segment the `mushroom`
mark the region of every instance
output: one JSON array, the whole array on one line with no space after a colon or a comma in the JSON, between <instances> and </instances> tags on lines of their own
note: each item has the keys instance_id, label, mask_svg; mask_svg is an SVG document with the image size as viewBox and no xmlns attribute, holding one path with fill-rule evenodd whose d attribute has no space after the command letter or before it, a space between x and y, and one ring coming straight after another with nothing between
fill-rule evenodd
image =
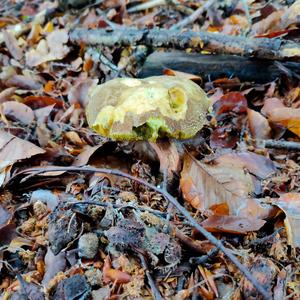
<instances>
[{"instance_id":1,"label":"mushroom","mask_svg":"<svg viewBox=\"0 0 300 300\"><path fill-rule=\"evenodd\" d=\"M174 76L156 76L143 79L119 78L111 80L103 84L91 87L88 94L89 101L86 109L86 113L89 126L102 135L117 140L123 140L132 141L143 140L156 141L157 138L168 137L179 139L185 139L193 137L203 126L206 121L206 115L211 105L210 101L203 90L195 83L188 79Z\"/></svg>"}]
</instances>

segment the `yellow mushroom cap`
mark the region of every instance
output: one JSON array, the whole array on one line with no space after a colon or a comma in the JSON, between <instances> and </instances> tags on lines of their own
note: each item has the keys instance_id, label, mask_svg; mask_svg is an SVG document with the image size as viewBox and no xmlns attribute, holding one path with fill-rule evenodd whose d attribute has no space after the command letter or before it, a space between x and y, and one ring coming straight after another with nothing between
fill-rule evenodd
<instances>
[{"instance_id":1,"label":"yellow mushroom cap","mask_svg":"<svg viewBox=\"0 0 300 300\"><path fill-rule=\"evenodd\" d=\"M159 137L167 136L179 139L191 138L201 129L206 121L206 114L211 104L204 91L195 83L185 78L169 76L156 76L143 79L119 78L111 80L103 84L91 87L88 94L88 104L86 109L86 113L89 126L102 135L117 140L147 140L154 141Z\"/></svg>"}]
</instances>

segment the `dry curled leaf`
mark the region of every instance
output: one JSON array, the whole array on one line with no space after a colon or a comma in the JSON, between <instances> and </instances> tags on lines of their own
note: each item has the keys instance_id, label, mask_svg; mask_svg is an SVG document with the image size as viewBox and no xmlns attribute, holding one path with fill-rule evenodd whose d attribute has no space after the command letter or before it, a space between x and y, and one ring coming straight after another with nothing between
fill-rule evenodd
<instances>
[{"instance_id":1,"label":"dry curled leaf","mask_svg":"<svg viewBox=\"0 0 300 300\"><path fill-rule=\"evenodd\" d=\"M206 120L206 115L210 105L210 101L203 90L196 84L190 80L171 76L157 76L144 79L121 78L115 79L98 86L91 87L89 93L89 101L86 111L88 123L93 129L102 135L118 140L142 140L144 139L154 141L159 137L167 136L177 138L189 138L195 135L202 127Z\"/></svg>"}]
</instances>

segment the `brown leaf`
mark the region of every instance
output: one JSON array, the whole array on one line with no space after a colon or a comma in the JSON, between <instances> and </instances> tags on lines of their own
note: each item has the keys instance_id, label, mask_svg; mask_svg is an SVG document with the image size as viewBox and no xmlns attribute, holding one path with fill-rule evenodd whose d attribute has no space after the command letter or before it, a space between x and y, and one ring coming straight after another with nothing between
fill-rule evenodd
<instances>
[{"instance_id":1,"label":"brown leaf","mask_svg":"<svg viewBox=\"0 0 300 300\"><path fill-rule=\"evenodd\" d=\"M286 218L284 222L287 233L288 239L288 243L294 247L300 247L300 193L286 193L281 196L278 200L273 200L272 203L277 206L285 212Z\"/></svg>"},{"instance_id":2,"label":"brown leaf","mask_svg":"<svg viewBox=\"0 0 300 300\"><path fill-rule=\"evenodd\" d=\"M230 164L221 163L213 165L204 164L187 154L184 158L184 165L181 174L180 184L185 200L191 204L195 208L202 210L208 209L213 205L224 203L228 205L230 214L237 215L239 210L243 205L245 200L254 189L251 177L241 167Z\"/></svg>"},{"instance_id":3,"label":"brown leaf","mask_svg":"<svg viewBox=\"0 0 300 300\"><path fill-rule=\"evenodd\" d=\"M0 131L0 161L6 161L12 164L13 163L19 160L25 159L35 155L45 153L45 152L46 151L39 147L28 141L19 138L8 133L4 131Z\"/></svg>"},{"instance_id":4,"label":"brown leaf","mask_svg":"<svg viewBox=\"0 0 300 300\"><path fill-rule=\"evenodd\" d=\"M23 103L32 108L33 109L41 108L47 106L51 105L55 105L56 107L61 108L63 107L63 102L62 100L46 96L28 96L24 99Z\"/></svg>"},{"instance_id":5,"label":"brown leaf","mask_svg":"<svg viewBox=\"0 0 300 300\"><path fill-rule=\"evenodd\" d=\"M41 40L37 46L36 49L32 49L26 53L26 63L31 67L37 66L45 62L64 58L69 52L69 48L65 45L69 39L67 30L63 29L57 29L49 34L46 38Z\"/></svg>"},{"instance_id":6,"label":"brown leaf","mask_svg":"<svg viewBox=\"0 0 300 300\"><path fill-rule=\"evenodd\" d=\"M245 97L239 92L229 92L221 97L220 100L216 101L213 106L216 114L217 115L228 112L234 112L238 114L246 112L247 106L247 101Z\"/></svg>"},{"instance_id":7,"label":"brown leaf","mask_svg":"<svg viewBox=\"0 0 300 300\"><path fill-rule=\"evenodd\" d=\"M73 104L78 103L84 108L86 107L88 100L87 94L90 87L97 84L98 80L92 79L84 79L86 80L80 82L73 86L71 88L68 94L68 99L70 104Z\"/></svg>"},{"instance_id":8,"label":"brown leaf","mask_svg":"<svg viewBox=\"0 0 300 300\"><path fill-rule=\"evenodd\" d=\"M209 217L204 221L201 224L205 229L211 232L224 232L238 234L245 234L252 231L256 231L260 229L266 222L266 221L252 217L248 217L226 216L219 216L215 215Z\"/></svg>"},{"instance_id":9,"label":"brown leaf","mask_svg":"<svg viewBox=\"0 0 300 300\"><path fill-rule=\"evenodd\" d=\"M4 41L7 48L11 55L17 60L21 60L23 56L23 53L21 49L18 45L17 39L15 37L11 32L4 30L3 33Z\"/></svg>"},{"instance_id":10,"label":"brown leaf","mask_svg":"<svg viewBox=\"0 0 300 300\"><path fill-rule=\"evenodd\" d=\"M17 87L24 89L33 90L39 90L42 86L42 84L33 78L28 76L20 75L12 75L6 82L6 83L8 86Z\"/></svg>"},{"instance_id":11,"label":"brown leaf","mask_svg":"<svg viewBox=\"0 0 300 300\"><path fill-rule=\"evenodd\" d=\"M168 179L174 178L173 177L174 173L178 173L180 166L180 158L176 145L173 141L165 141L159 140L155 143L149 142L150 146L154 149L159 159L160 163L160 170L163 175L165 171L167 171Z\"/></svg>"},{"instance_id":12,"label":"brown leaf","mask_svg":"<svg viewBox=\"0 0 300 300\"><path fill-rule=\"evenodd\" d=\"M166 68L166 69L163 70L163 74L165 75L172 76L177 76L192 80L192 81L197 82L201 84L202 82L202 78L199 76L192 74L184 72L178 71L171 69Z\"/></svg>"},{"instance_id":13,"label":"brown leaf","mask_svg":"<svg viewBox=\"0 0 300 300\"><path fill-rule=\"evenodd\" d=\"M255 111L248 108L247 111L249 126L252 137L256 139L269 139L271 136L271 129L269 125L268 120L258 112Z\"/></svg>"},{"instance_id":14,"label":"brown leaf","mask_svg":"<svg viewBox=\"0 0 300 300\"><path fill-rule=\"evenodd\" d=\"M12 96L14 95L15 91L18 88L14 87L10 87L5 89L0 92L0 103L7 102L5 101L10 101Z\"/></svg>"},{"instance_id":15,"label":"brown leaf","mask_svg":"<svg viewBox=\"0 0 300 300\"><path fill-rule=\"evenodd\" d=\"M262 179L265 179L276 171L276 168L272 160L264 156L255 153L249 152L230 152L232 153L227 153L219 157L215 160L217 163L235 166L242 169L246 169L252 174Z\"/></svg>"},{"instance_id":16,"label":"brown leaf","mask_svg":"<svg viewBox=\"0 0 300 300\"><path fill-rule=\"evenodd\" d=\"M8 101L10 102L5 102L1 104L0 108L5 116L19 121L24 124L27 125L31 124L34 120L34 114L31 108L25 104L14 101Z\"/></svg>"},{"instance_id":17,"label":"brown leaf","mask_svg":"<svg viewBox=\"0 0 300 300\"><path fill-rule=\"evenodd\" d=\"M279 108L275 109L270 112L269 113L269 121L275 123L285 126L288 129L300 137L300 108L298 109L291 108L287 107L283 108Z\"/></svg>"},{"instance_id":18,"label":"brown leaf","mask_svg":"<svg viewBox=\"0 0 300 300\"><path fill-rule=\"evenodd\" d=\"M112 282L119 283L127 283L131 281L131 277L128 273L118 270L111 268L111 261L109 256L107 255L104 262L103 271L103 281L106 283Z\"/></svg>"}]
</instances>

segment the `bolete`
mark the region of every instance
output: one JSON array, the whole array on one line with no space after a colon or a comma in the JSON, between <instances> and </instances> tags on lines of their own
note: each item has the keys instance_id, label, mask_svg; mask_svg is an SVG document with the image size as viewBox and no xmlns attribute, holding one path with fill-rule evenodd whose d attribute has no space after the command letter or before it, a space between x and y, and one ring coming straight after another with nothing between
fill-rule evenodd
<instances>
[{"instance_id":1,"label":"bolete","mask_svg":"<svg viewBox=\"0 0 300 300\"><path fill-rule=\"evenodd\" d=\"M160 137L169 137L179 139L185 139L193 137L203 126L206 120L206 115L211 103L203 90L195 83L185 78L169 76L156 76L143 79L119 78L111 80L103 84L91 87L88 94L89 101L86 110L87 119L90 127L103 136L109 137L115 140L144 140L155 141Z\"/></svg>"}]
</instances>

